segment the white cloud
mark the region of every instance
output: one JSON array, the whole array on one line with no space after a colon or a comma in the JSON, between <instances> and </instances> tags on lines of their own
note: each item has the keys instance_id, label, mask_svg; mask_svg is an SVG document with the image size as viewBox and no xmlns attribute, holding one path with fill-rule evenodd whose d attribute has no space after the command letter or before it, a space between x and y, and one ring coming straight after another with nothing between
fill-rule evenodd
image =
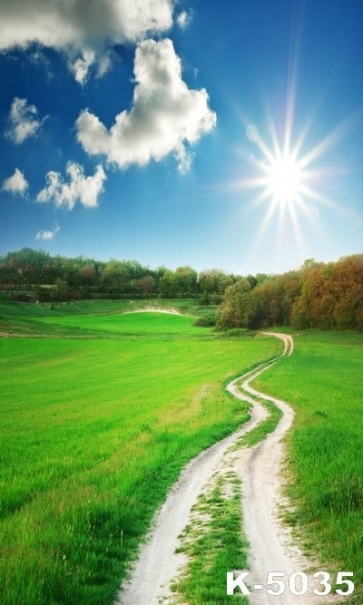
<instances>
[{"instance_id":1,"label":"white cloud","mask_svg":"<svg viewBox=\"0 0 363 605\"><path fill-rule=\"evenodd\" d=\"M192 158L188 146L195 144L205 134L212 130L216 123L216 115L208 106L209 99L206 90L191 90L181 78L181 63L169 38L161 41L145 40L138 45L135 57L134 74L136 83L133 100L133 108L129 111L123 111L116 116L114 124L109 131L97 117L87 109L82 112L76 122L77 138L87 153L92 155L103 154L111 162L123 168L132 164L145 165L152 160L158 161L173 153L178 160L180 172L186 171Z\"/></svg>"},{"instance_id":2,"label":"white cloud","mask_svg":"<svg viewBox=\"0 0 363 605\"><path fill-rule=\"evenodd\" d=\"M15 144L21 144L28 138L35 135L46 118L39 120L38 115L38 111L35 105L28 104L27 99L15 97L13 100L10 110L9 117L10 127L6 134Z\"/></svg>"},{"instance_id":3,"label":"white cloud","mask_svg":"<svg viewBox=\"0 0 363 605\"><path fill-rule=\"evenodd\" d=\"M111 51L106 52L102 55L97 57L95 52L90 49L84 49L81 56L74 60L73 54L68 61L68 66L71 72L73 72L76 81L82 85L86 83L90 75L91 67L96 78L101 78L111 69L113 61L116 55L117 54Z\"/></svg>"},{"instance_id":4,"label":"white cloud","mask_svg":"<svg viewBox=\"0 0 363 605\"><path fill-rule=\"evenodd\" d=\"M23 195L28 187L28 183L23 174L18 168L16 168L14 174L8 178L3 181L2 189L13 194L18 194Z\"/></svg>"},{"instance_id":5,"label":"white cloud","mask_svg":"<svg viewBox=\"0 0 363 605\"><path fill-rule=\"evenodd\" d=\"M102 56L98 62L96 77L101 78L111 69L112 63L112 55L113 54L109 53Z\"/></svg>"},{"instance_id":6,"label":"white cloud","mask_svg":"<svg viewBox=\"0 0 363 605\"><path fill-rule=\"evenodd\" d=\"M66 169L66 173L69 178L69 182L65 183L60 173L53 171L49 171L46 176L46 187L37 194L37 201L42 202L46 202L53 201L57 207L66 206L69 210L73 209L77 201L86 207L91 208L98 206L98 198L103 190L103 184L107 177L101 165L98 165L93 176L84 176L83 167L76 163L72 162L68 162Z\"/></svg>"},{"instance_id":7,"label":"white cloud","mask_svg":"<svg viewBox=\"0 0 363 605\"><path fill-rule=\"evenodd\" d=\"M64 52L68 58L69 65L73 65L80 58L83 63L83 71L87 72L91 64L83 59L86 50L95 52L92 62L102 60L104 48L108 44L131 42L136 42L151 34L164 32L171 28L173 13L173 0L33 0L29 3L22 0L0 0L0 51L6 51L12 48L26 49L30 45L34 43ZM76 76L79 72L79 66L73 70ZM85 77L79 81L84 82Z\"/></svg>"},{"instance_id":8,"label":"white cloud","mask_svg":"<svg viewBox=\"0 0 363 605\"><path fill-rule=\"evenodd\" d=\"M189 25L192 20L194 16L194 12L192 11L186 12L188 11L182 11L178 16L176 20L178 25L183 29L184 29Z\"/></svg>"},{"instance_id":9,"label":"white cloud","mask_svg":"<svg viewBox=\"0 0 363 605\"><path fill-rule=\"evenodd\" d=\"M43 67L45 71L48 78L50 79L54 77L51 67L51 62L45 53L43 48L35 47L29 53L27 57L30 63L34 65Z\"/></svg>"},{"instance_id":10,"label":"white cloud","mask_svg":"<svg viewBox=\"0 0 363 605\"><path fill-rule=\"evenodd\" d=\"M60 227L56 222L56 225L53 231L49 230L42 230L38 231L35 237L35 239L40 240L53 240L58 232L60 231Z\"/></svg>"},{"instance_id":11,"label":"white cloud","mask_svg":"<svg viewBox=\"0 0 363 605\"><path fill-rule=\"evenodd\" d=\"M77 82L83 85L87 80L90 66L94 63L95 57L95 53L89 49L85 49L82 54L82 56L76 59L72 64L71 60L68 65L70 69L74 74L74 76Z\"/></svg>"}]
</instances>

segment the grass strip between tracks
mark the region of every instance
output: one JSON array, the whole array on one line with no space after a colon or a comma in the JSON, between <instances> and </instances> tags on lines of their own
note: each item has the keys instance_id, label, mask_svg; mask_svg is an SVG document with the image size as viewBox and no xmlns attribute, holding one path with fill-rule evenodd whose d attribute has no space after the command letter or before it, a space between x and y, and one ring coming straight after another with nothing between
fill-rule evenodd
<instances>
[{"instance_id":1,"label":"grass strip between tracks","mask_svg":"<svg viewBox=\"0 0 363 605\"><path fill-rule=\"evenodd\" d=\"M243 539L240 481L234 472L220 473L211 479L210 483L205 492L200 495L193 509L191 522L180 537L181 544L177 551L186 554L189 562L184 573L172 587L176 594L174 603L192 603L196 605L213 605L232 604L247 605L248 601L240 595L226 597L226 572L232 570L237 563L241 569L247 568L247 555L248 543Z\"/></svg>"}]
</instances>

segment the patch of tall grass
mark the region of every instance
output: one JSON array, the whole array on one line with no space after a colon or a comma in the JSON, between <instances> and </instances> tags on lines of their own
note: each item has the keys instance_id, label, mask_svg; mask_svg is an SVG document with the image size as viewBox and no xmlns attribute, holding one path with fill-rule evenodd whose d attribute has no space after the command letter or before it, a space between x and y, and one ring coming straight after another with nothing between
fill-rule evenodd
<instances>
[{"instance_id":1,"label":"patch of tall grass","mask_svg":"<svg viewBox=\"0 0 363 605\"><path fill-rule=\"evenodd\" d=\"M127 330L115 338L113 324L108 339L99 339L96 332L105 328L96 313L88 328L94 333L92 339L64 338L0 338L1 403L0 414L0 599L1 605L55 605L111 603L157 507L187 461L245 421L248 416L247 406L222 391L227 378L275 355L280 345L265 338L224 339L197 336L210 331L192 326L193 319L162 315L150 316L149 329L146 324L148 315L129 315ZM50 322L49 327L58 336L57 330ZM120 315L109 322L120 322ZM77 329L72 319L70 330Z\"/></svg>"},{"instance_id":2,"label":"patch of tall grass","mask_svg":"<svg viewBox=\"0 0 363 605\"><path fill-rule=\"evenodd\" d=\"M295 481L288 490L296 509L289 519L303 532L306 547L318 551L322 563L332 564L338 570L353 571L355 575L355 602L361 603L363 599L363 472L362 451L363 429L363 335L355 333L321 333L310 331L293 336L296 345L294 354L259 377L254 383L257 388L290 402L296 411L295 422L287 440L291 471Z\"/></svg>"}]
</instances>

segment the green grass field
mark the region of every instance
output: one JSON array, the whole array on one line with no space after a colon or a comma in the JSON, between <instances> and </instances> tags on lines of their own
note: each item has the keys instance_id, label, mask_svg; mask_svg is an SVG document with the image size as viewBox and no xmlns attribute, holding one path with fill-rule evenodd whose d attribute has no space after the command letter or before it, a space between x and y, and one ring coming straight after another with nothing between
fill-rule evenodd
<instances>
[{"instance_id":1,"label":"green grass field","mask_svg":"<svg viewBox=\"0 0 363 605\"><path fill-rule=\"evenodd\" d=\"M199 311L191 301L171 301L167 306L183 310L188 316L142 313L122 314L143 303L98 301L54 306L0 304L0 332L13 337L0 339L1 404L0 409L0 601L2 605L93 605L112 603L129 563L156 509L183 466L193 456L234 429L247 418L247 407L223 391L225 382L281 351L281 343L267 337L224 337L207 328L195 327L192 315ZM319 554L322 565L355 573L355 604L363 601L363 537L362 390L363 334L308 331L293 335L296 347L293 355L253 381L255 387L290 402L297 413L294 426L287 439L291 472L295 478L289 492L296 508L289 518L303 538L306 549ZM211 540L219 529L218 523L207 537Z\"/></svg>"},{"instance_id":2,"label":"green grass field","mask_svg":"<svg viewBox=\"0 0 363 605\"><path fill-rule=\"evenodd\" d=\"M297 510L288 518L302 533L307 549L318 552L322 563L333 564L336 570L353 571L355 575L355 602L361 604L363 600L363 376L363 334L356 333L308 331L293 335L296 350L293 355L259 377L254 383L260 389L291 403L297 413L293 429L288 436L287 441L290 458L290 470L296 478L289 491Z\"/></svg>"},{"instance_id":3,"label":"green grass field","mask_svg":"<svg viewBox=\"0 0 363 605\"><path fill-rule=\"evenodd\" d=\"M122 304L87 304L82 311L82 303L53 309L25 305L1 306L2 330L15 336L0 339L1 402L0 415L0 494L0 601L2 605L94 605L112 603L127 566L157 507L164 500L167 489L176 479L183 465L193 456L240 425L247 417L246 406L224 392L223 387L228 379L275 355L282 348L279 343L266 337L222 338L206 328L193 327L194 318L157 314L121 314Z\"/></svg>"},{"instance_id":4,"label":"green grass field","mask_svg":"<svg viewBox=\"0 0 363 605\"><path fill-rule=\"evenodd\" d=\"M0 302L0 334L5 335L12 334L38 337L43 336L62 337L105 338L123 336L127 331L127 321L125 317L120 324L118 315L150 307L171 308L191 317L202 317L213 312L214 306L203 307L199 305L197 299L174 299L170 301L163 301L142 299L137 301L127 300L100 301L96 300L62 303L29 304ZM132 322L132 329L140 335L143 329L138 326L142 320L141 316L138 323ZM170 327L176 335L175 322ZM183 332L179 330L178 335L184 336ZM184 328L188 328L185 321Z\"/></svg>"},{"instance_id":5,"label":"green grass field","mask_svg":"<svg viewBox=\"0 0 363 605\"><path fill-rule=\"evenodd\" d=\"M89 314L81 316L77 315L65 315L57 317L48 317L42 320L45 324L50 325L59 329L64 328L70 328L74 330L80 330L81 333L93 334L98 336L104 334L110 334L141 338L169 336L177 337L202 336L202 331L192 325L193 323L188 316L180 315L175 315L170 321L170 315L162 313L138 313L135 320L135 313L129 312L124 313L100 314Z\"/></svg>"}]
</instances>

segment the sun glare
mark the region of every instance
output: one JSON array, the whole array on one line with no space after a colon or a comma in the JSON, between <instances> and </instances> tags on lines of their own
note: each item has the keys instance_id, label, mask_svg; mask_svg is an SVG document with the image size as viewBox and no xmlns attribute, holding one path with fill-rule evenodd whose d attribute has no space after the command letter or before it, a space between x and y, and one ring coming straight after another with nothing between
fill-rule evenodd
<instances>
[{"instance_id":1,"label":"sun glare","mask_svg":"<svg viewBox=\"0 0 363 605\"><path fill-rule=\"evenodd\" d=\"M262 137L257 127L253 124L245 124L247 139L256 149L247 155L243 152L244 168L250 163L254 173L248 178L243 178L229 183L228 187L234 191L245 190L256 190L256 195L251 198L251 207L256 207L266 204L266 211L255 237L254 249L258 247L270 225L277 229L277 240L282 243L292 233L296 244L302 254L304 248L303 227L306 219L312 229L320 230L317 218L321 206L341 211L341 207L323 194L324 179L342 175L341 168L321 166L319 159L337 143L354 122L350 118L339 124L323 138L309 148L306 144L311 125L310 120L295 138L293 134L293 101L289 106L284 132L278 137L276 126L271 116L267 114L268 136Z\"/></svg>"},{"instance_id":2,"label":"sun glare","mask_svg":"<svg viewBox=\"0 0 363 605\"><path fill-rule=\"evenodd\" d=\"M270 164L266 167L267 181L267 188L272 198L279 204L287 205L292 204L297 201L298 196L301 194L303 185L303 173L298 164L291 155L286 154L280 157L273 158Z\"/></svg>"},{"instance_id":3,"label":"sun glare","mask_svg":"<svg viewBox=\"0 0 363 605\"><path fill-rule=\"evenodd\" d=\"M312 121L308 120L299 133L293 133L293 101L290 101L286 119L285 127L279 135L271 115L267 112L267 130L262 137L257 126L242 119L250 149L240 149L243 160L243 171L245 176L249 166L250 175L231 181L218 187L218 191L248 191L249 206L255 209L265 205L265 212L260 214L262 218L255 235L250 255L254 255L263 241L267 231L271 226L275 231L278 252L286 250L285 246L293 242L301 257L306 253L305 235L307 227L309 235L312 229L320 236L323 232L318 218L322 207L333 209L342 213L342 207L324 193L326 180L345 174L345 167L322 165L320 160L342 137L354 125L355 115L346 119L313 145L309 145L307 139L311 131ZM249 195L254 190L256 195Z\"/></svg>"}]
</instances>

